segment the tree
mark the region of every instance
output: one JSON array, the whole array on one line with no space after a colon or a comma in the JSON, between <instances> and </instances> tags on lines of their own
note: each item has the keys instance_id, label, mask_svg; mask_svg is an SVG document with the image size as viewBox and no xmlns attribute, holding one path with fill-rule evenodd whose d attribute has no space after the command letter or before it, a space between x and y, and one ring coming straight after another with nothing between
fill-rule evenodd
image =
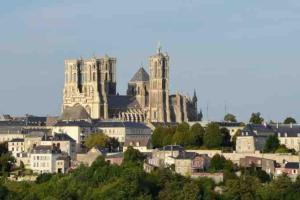
<instances>
[{"instance_id":1,"label":"tree","mask_svg":"<svg viewBox=\"0 0 300 200\"><path fill-rule=\"evenodd\" d=\"M296 124L297 123L295 119L291 117L287 117L284 121L283 123L286 124Z\"/></svg>"},{"instance_id":2,"label":"tree","mask_svg":"<svg viewBox=\"0 0 300 200\"><path fill-rule=\"evenodd\" d=\"M259 112L255 113L252 113L251 117L249 121L250 123L257 124L262 124L264 120L261 116L261 113Z\"/></svg>"},{"instance_id":3,"label":"tree","mask_svg":"<svg viewBox=\"0 0 300 200\"><path fill-rule=\"evenodd\" d=\"M209 148L213 149L215 148L219 148L221 146L222 142L222 134L221 136L219 125L215 123L210 123L207 127L204 136L204 145Z\"/></svg>"},{"instance_id":4,"label":"tree","mask_svg":"<svg viewBox=\"0 0 300 200\"><path fill-rule=\"evenodd\" d=\"M264 150L264 152L270 153L274 153L279 147L280 146L280 142L277 136L276 135L272 135L268 137L265 143Z\"/></svg>"},{"instance_id":5,"label":"tree","mask_svg":"<svg viewBox=\"0 0 300 200\"><path fill-rule=\"evenodd\" d=\"M261 186L261 185L258 179L252 176L243 175L238 179L227 180L224 195L225 198L223 199L230 200L235 199L240 200L244 200L257 199L257 191Z\"/></svg>"},{"instance_id":6,"label":"tree","mask_svg":"<svg viewBox=\"0 0 300 200\"><path fill-rule=\"evenodd\" d=\"M200 147L203 143L203 139L205 132L204 128L198 123L194 123L196 124L192 125L189 131L188 142L190 146L195 146Z\"/></svg>"},{"instance_id":7,"label":"tree","mask_svg":"<svg viewBox=\"0 0 300 200\"><path fill-rule=\"evenodd\" d=\"M109 141L109 137L102 133L94 133L90 135L85 139L85 146L89 149L93 148L94 147L107 147L107 145Z\"/></svg>"},{"instance_id":8,"label":"tree","mask_svg":"<svg viewBox=\"0 0 300 200\"><path fill-rule=\"evenodd\" d=\"M237 122L236 117L235 115L229 113L224 116L224 121L229 122Z\"/></svg>"},{"instance_id":9,"label":"tree","mask_svg":"<svg viewBox=\"0 0 300 200\"><path fill-rule=\"evenodd\" d=\"M210 164L209 170L213 172L219 171L223 170L226 164L226 160L224 156L217 154L215 154L212 158Z\"/></svg>"},{"instance_id":10,"label":"tree","mask_svg":"<svg viewBox=\"0 0 300 200\"><path fill-rule=\"evenodd\" d=\"M186 123L186 122L182 122L184 123L179 124L177 128L175 133L172 138L172 143L175 144L179 145L184 146L188 145L188 140L189 124Z\"/></svg>"},{"instance_id":11,"label":"tree","mask_svg":"<svg viewBox=\"0 0 300 200\"><path fill-rule=\"evenodd\" d=\"M145 158L145 156L139 151L130 146L131 147L128 147L124 154L124 163L132 162L139 163L143 162Z\"/></svg>"},{"instance_id":12,"label":"tree","mask_svg":"<svg viewBox=\"0 0 300 200\"><path fill-rule=\"evenodd\" d=\"M154 148L159 148L163 146L164 134L164 128L160 126L156 128L153 132L151 139L153 147Z\"/></svg>"},{"instance_id":13,"label":"tree","mask_svg":"<svg viewBox=\"0 0 300 200\"><path fill-rule=\"evenodd\" d=\"M223 147L227 147L231 146L231 140L230 142L231 138L230 133L228 129L224 127L220 129L220 132L222 136L222 145Z\"/></svg>"}]
</instances>

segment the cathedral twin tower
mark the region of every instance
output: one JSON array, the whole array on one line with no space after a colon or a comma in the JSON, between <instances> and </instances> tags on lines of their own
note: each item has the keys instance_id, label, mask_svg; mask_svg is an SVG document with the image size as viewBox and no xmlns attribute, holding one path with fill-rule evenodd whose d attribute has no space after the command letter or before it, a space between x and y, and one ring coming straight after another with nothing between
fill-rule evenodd
<instances>
[{"instance_id":1,"label":"cathedral twin tower","mask_svg":"<svg viewBox=\"0 0 300 200\"><path fill-rule=\"evenodd\" d=\"M156 54L149 58L150 77L142 66L133 77L128 84L127 95L120 95L116 93L116 58L107 57L107 55L102 58L93 58L85 60L81 59L69 60L65 60L65 84L63 94L63 105L62 107L64 119L77 120L86 118L107 120L114 119L125 121L146 122L172 122L193 121L197 120L197 98L195 93L193 98L178 94L172 95L169 94L169 56L165 53L161 53L161 47L159 47Z\"/></svg>"}]
</instances>

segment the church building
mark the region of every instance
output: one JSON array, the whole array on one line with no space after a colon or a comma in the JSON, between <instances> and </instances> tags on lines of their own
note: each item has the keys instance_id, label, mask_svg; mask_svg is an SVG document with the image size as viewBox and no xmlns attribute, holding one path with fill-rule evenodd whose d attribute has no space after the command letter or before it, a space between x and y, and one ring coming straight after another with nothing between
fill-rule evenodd
<instances>
[{"instance_id":1,"label":"church building","mask_svg":"<svg viewBox=\"0 0 300 200\"><path fill-rule=\"evenodd\" d=\"M63 115L67 115L76 111L84 112L92 119L96 119L105 120L112 119L124 121L141 122L159 122L166 123L171 122L196 121L198 116L197 103L197 97L195 91L193 98L177 93L170 96L169 81L169 72L170 68L169 61L169 56L165 53L161 53L161 47L158 47L156 54L149 57L149 73L142 67L137 71L129 82L126 95L119 95L116 91L116 59L106 55L102 58L81 59L65 60L65 83L63 93L63 103L62 107Z\"/></svg>"}]
</instances>

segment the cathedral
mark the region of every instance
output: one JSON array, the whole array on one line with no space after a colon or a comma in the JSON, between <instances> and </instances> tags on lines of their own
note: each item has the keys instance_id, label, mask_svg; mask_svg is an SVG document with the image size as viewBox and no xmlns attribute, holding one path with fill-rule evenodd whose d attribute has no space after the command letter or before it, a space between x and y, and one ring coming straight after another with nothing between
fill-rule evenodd
<instances>
[{"instance_id":1,"label":"cathedral","mask_svg":"<svg viewBox=\"0 0 300 200\"><path fill-rule=\"evenodd\" d=\"M164 123L173 122L196 121L198 116L197 103L197 97L195 91L193 98L177 93L170 96L169 87L169 72L170 68L169 61L169 56L161 51L161 47L158 47L156 54L149 57L149 73L142 67L137 71L129 82L126 95L119 95L116 91L116 58L112 58L106 55L102 58L78 59L65 60L65 81L63 93L63 102L62 111L65 116L74 111L83 112L92 119L108 120L109 119L137 122L160 122Z\"/></svg>"}]
</instances>

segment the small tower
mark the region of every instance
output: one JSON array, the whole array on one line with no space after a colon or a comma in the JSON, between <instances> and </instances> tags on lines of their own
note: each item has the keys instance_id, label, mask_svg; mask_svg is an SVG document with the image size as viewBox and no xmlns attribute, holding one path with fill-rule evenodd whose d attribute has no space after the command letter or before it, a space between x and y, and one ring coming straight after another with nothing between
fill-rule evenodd
<instances>
[{"instance_id":1,"label":"small tower","mask_svg":"<svg viewBox=\"0 0 300 200\"><path fill-rule=\"evenodd\" d=\"M147 102L149 91L149 76L145 69L144 69L142 65L140 68L135 74L128 84L127 95L131 96L135 96L140 105L144 108L145 107L148 105L148 100Z\"/></svg>"},{"instance_id":2,"label":"small tower","mask_svg":"<svg viewBox=\"0 0 300 200\"><path fill-rule=\"evenodd\" d=\"M150 56L149 60L150 68L150 78L149 101L149 116L148 114L149 121L156 122L170 122L170 117L169 94L169 56L161 52L162 49L159 43L157 50L157 54Z\"/></svg>"}]
</instances>

